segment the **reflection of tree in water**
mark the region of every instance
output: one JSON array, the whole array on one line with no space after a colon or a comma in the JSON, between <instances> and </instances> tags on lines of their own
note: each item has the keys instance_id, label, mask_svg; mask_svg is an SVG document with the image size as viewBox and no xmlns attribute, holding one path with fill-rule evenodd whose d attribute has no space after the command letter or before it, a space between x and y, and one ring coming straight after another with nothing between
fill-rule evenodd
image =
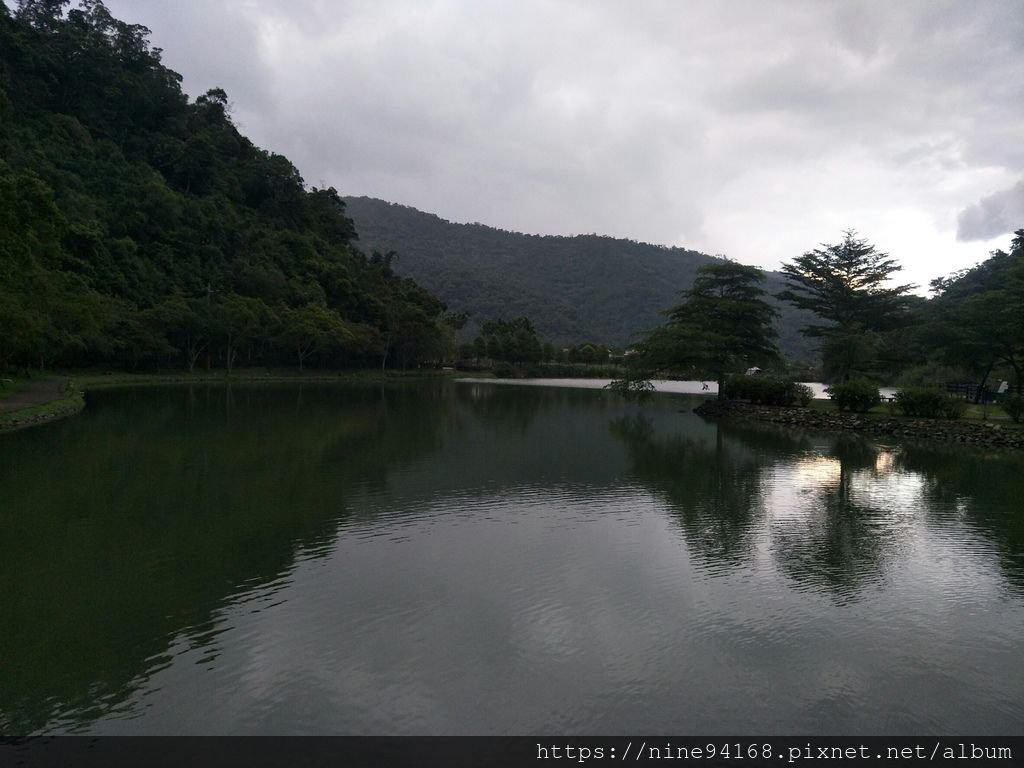
<instances>
[{"instance_id":1,"label":"reflection of tree in water","mask_svg":"<svg viewBox=\"0 0 1024 768\"><path fill-rule=\"evenodd\" d=\"M606 392L569 388L474 382L459 384L456 390L459 402L467 405L476 418L483 424L518 435L524 435L538 416L560 410L606 408L619 402L617 398Z\"/></svg>"},{"instance_id":2,"label":"reflection of tree in water","mask_svg":"<svg viewBox=\"0 0 1024 768\"><path fill-rule=\"evenodd\" d=\"M909 445L896 448L878 447L844 435L835 439L827 456L793 467L796 475L810 491L805 500L799 500L792 515L777 515L773 523L774 552L784 570L800 583L812 588L824 587L844 601L852 598L870 584L882 581L887 561L908 544L911 529L927 517L943 525L966 518L970 525L995 544L1008 582L1019 589L1024 587L1024 518L1020 514L1019 498L1024 497L1024 461L1019 457L993 457L954 447Z\"/></svg>"},{"instance_id":3,"label":"reflection of tree in water","mask_svg":"<svg viewBox=\"0 0 1024 768\"><path fill-rule=\"evenodd\" d=\"M841 603L854 598L867 586L882 579L886 561L906 541L908 510L884 501L893 488L878 481L894 472L893 454L846 435L814 441L798 433L767 425L718 424L715 440L699 441L682 435L656 436L650 422L640 417L613 421L612 432L629 446L633 474L672 504L692 550L710 564L733 567L753 562L758 541L766 539L779 568L801 588L825 592Z\"/></svg>"},{"instance_id":4,"label":"reflection of tree in water","mask_svg":"<svg viewBox=\"0 0 1024 768\"><path fill-rule=\"evenodd\" d=\"M966 451L944 446L908 446L900 455L900 467L926 478L921 491L927 508L938 523L953 519L964 521L995 546L1001 567L1010 585L1024 595L1024 515L1021 511L1024 506L1024 455L992 455L973 450Z\"/></svg>"},{"instance_id":5,"label":"reflection of tree in water","mask_svg":"<svg viewBox=\"0 0 1024 768\"><path fill-rule=\"evenodd\" d=\"M632 475L670 504L683 531L690 550L710 567L738 567L750 562L754 552L758 528L765 518L765 502L763 490L763 471L770 462L768 448L780 439L778 435L768 432L751 435L752 446L728 433L719 424L714 440L696 439L682 435L657 435L651 421L643 415L614 419L610 425L610 431L628 447Z\"/></svg>"},{"instance_id":6,"label":"reflection of tree in water","mask_svg":"<svg viewBox=\"0 0 1024 768\"><path fill-rule=\"evenodd\" d=\"M388 389L305 387L299 399L294 388L221 388L130 391L95 397L85 418L3 438L10 455L0 466L5 501L0 513L0 659L0 735L27 734L62 720L66 729L102 717L130 698L166 654L174 638L191 648L208 647L207 657L216 656L216 613L236 595L274 584L291 571L298 553L308 557L326 552L349 513L346 501L356 486L381 486L392 470L435 449L451 404L426 388Z\"/></svg>"},{"instance_id":7,"label":"reflection of tree in water","mask_svg":"<svg viewBox=\"0 0 1024 768\"><path fill-rule=\"evenodd\" d=\"M826 591L839 603L856 600L866 587L883 580L887 560L904 544L916 505L905 506L891 495L892 487L878 492L878 483L893 471L892 455L855 437L840 436L833 439L831 447L824 455L807 457L790 465L793 501L776 510L771 525L772 550L780 568L803 588Z\"/></svg>"}]
</instances>

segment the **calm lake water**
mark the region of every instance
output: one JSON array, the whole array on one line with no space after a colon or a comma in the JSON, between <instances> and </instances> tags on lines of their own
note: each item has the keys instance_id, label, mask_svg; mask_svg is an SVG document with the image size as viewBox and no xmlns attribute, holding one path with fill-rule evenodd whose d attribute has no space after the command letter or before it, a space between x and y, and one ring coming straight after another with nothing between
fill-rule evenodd
<instances>
[{"instance_id":1,"label":"calm lake water","mask_svg":"<svg viewBox=\"0 0 1024 768\"><path fill-rule=\"evenodd\" d=\"M388 387L288 386L135 389L93 394L81 417L0 437L0 736L39 733L157 734L1021 734L1024 705L1024 458L704 422L690 412L697 399L658 394L641 406L605 392L446 381Z\"/></svg>"}]
</instances>

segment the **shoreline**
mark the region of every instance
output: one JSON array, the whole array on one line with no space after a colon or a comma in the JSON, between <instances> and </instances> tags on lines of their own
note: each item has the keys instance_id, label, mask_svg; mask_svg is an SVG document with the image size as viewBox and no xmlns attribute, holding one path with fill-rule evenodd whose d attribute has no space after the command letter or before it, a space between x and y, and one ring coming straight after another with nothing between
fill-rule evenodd
<instances>
[{"instance_id":1,"label":"shoreline","mask_svg":"<svg viewBox=\"0 0 1024 768\"><path fill-rule=\"evenodd\" d=\"M833 411L821 411L806 408L763 406L737 401L706 400L693 412L709 420L721 419L749 421L826 432L847 432L867 437L920 441L959 446L1024 450L1024 427L1012 423L1004 424L994 422L919 418L880 414L861 414Z\"/></svg>"},{"instance_id":2,"label":"shoreline","mask_svg":"<svg viewBox=\"0 0 1024 768\"><path fill-rule=\"evenodd\" d=\"M0 413L0 434L19 430L48 423L77 414L85 408L84 392L72 389L59 398Z\"/></svg>"},{"instance_id":3,"label":"shoreline","mask_svg":"<svg viewBox=\"0 0 1024 768\"><path fill-rule=\"evenodd\" d=\"M347 383L389 381L435 377L450 377L451 372L446 370L420 370L404 372L390 371L383 375L377 369L360 369L348 371L327 373L281 372L212 373L126 374L66 373L29 381L24 389L9 396L25 402L21 407L0 409L0 434L42 425L80 413L86 407L85 396L88 391L142 386L191 385L199 384L214 385L273 383Z\"/></svg>"},{"instance_id":4,"label":"shoreline","mask_svg":"<svg viewBox=\"0 0 1024 768\"><path fill-rule=\"evenodd\" d=\"M327 384L392 381L407 379L444 378L466 382L540 384L540 381L515 382L499 379L467 379L452 370L389 371L383 375L375 368L326 373L255 371L228 375L223 372L191 374L181 372L164 374L71 373L30 381L24 389L10 396L25 402L24 407L0 409L0 434L45 424L80 413L86 407L85 394L91 390L167 385L216 385L274 383L322 383ZM739 401L706 400L692 411L706 420L739 420L828 433L845 432L867 437L920 441L957 446L1024 450L1024 425L1003 422L912 418L890 414L862 414L798 407L761 406ZM698 392L669 390L664 393L694 396Z\"/></svg>"}]
</instances>

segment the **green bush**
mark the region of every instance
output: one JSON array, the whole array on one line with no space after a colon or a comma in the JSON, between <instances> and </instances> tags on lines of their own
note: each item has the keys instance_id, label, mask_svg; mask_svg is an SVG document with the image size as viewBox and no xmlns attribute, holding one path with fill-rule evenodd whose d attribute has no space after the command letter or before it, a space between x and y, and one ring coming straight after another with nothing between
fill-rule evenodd
<instances>
[{"instance_id":1,"label":"green bush","mask_svg":"<svg viewBox=\"0 0 1024 768\"><path fill-rule=\"evenodd\" d=\"M831 385L825 390L841 412L849 410L858 413L865 413L880 403L881 399L877 385L862 379L856 379Z\"/></svg>"},{"instance_id":2,"label":"green bush","mask_svg":"<svg viewBox=\"0 0 1024 768\"><path fill-rule=\"evenodd\" d=\"M942 410L943 401L948 398L944 393L934 388L922 387L907 387L896 392L895 399L896 407L907 417L937 418Z\"/></svg>"},{"instance_id":3,"label":"green bush","mask_svg":"<svg viewBox=\"0 0 1024 768\"><path fill-rule=\"evenodd\" d=\"M493 369L493 374L498 378L512 378L516 377L518 372L516 370L510 363L501 362L494 365Z\"/></svg>"},{"instance_id":4,"label":"green bush","mask_svg":"<svg viewBox=\"0 0 1024 768\"><path fill-rule=\"evenodd\" d=\"M926 387L910 387L899 390L896 394L896 405L905 416L912 417L957 419L962 415L966 407L966 403L961 400L952 398L946 393L938 389Z\"/></svg>"},{"instance_id":5,"label":"green bush","mask_svg":"<svg viewBox=\"0 0 1024 768\"><path fill-rule=\"evenodd\" d=\"M967 405L966 401L958 398L948 397L944 405L942 416L947 419L958 419L966 412Z\"/></svg>"},{"instance_id":6,"label":"green bush","mask_svg":"<svg viewBox=\"0 0 1024 768\"><path fill-rule=\"evenodd\" d=\"M724 384L723 398L747 400L755 405L788 406L798 403L805 407L813 397L813 391L805 385L796 383L789 379L781 377L757 376L735 376L727 379Z\"/></svg>"},{"instance_id":7,"label":"green bush","mask_svg":"<svg viewBox=\"0 0 1024 768\"><path fill-rule=\"evenodd\" d=\"M1006 412L1015 423L1021 422L1024 417L1024 398L1020 395L1010 395L1001 399L1000 404L1001 408Z\"/></svg>"},{"instance_id":8,"label":"green bush","mask_svg":"<svg viewBox=\"0 0 1024 768\"><path fill-rule=\"evenodd\" d=\"M796 395L796 402L802 407L807 407L814 398L814 391L810 386L800 383L794 383L794 391Z\"/></svg>"}]
</instances>

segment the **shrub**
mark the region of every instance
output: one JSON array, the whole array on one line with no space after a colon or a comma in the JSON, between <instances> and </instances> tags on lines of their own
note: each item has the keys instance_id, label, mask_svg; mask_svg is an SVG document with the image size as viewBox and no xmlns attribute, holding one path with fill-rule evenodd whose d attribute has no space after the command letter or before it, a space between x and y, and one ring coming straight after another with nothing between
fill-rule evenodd
<instances>
[{"instance_id":1,"label":"shrub","mask_svg":"<svg viewBox=\"0 0 1024 768\"><path fill-rule=\"evenodd\" d=\"M961 416L966 406L962 400L952 398L944 392L938 389L926 387L910 387L899 390L896 394L896 405L907 417L938 418L956 419Z\"/></svg>"},{"instance_id":2,"label":"shrub","mask_svg":"<svg viewBox=\"0 0 1024 768\"><path fill-rule=\"evenodd\" d=\"M501 362L493 366L493 374L498 378L512 378L516 376L517 372L513 366L509 363Z\"/></svg>"},{"instance_id":3,"label":"shrub","mask_svg":"<svg viewBox=\"0 0 1024 768\"><path fill-rule=\"evenodd\" d=\"M723 397L730 399L742 399L758 405L789 406L798 403L805 407L813 397L813 391L805 385L798 384L789 379L781 377L735 376L727 379L724 384Z\"/></svg>"},{"instance_id":4,"label":"shrub","mask_svg":"<svg viewBox=\"0 0 1024 768\"><path fill-rule=\"evenodd\" d=\"M1024 398L1020 395L1010 395L1003 398L1000 402L1001 407L1010 417L1016 423L1021 422L1024 417Z\"/></svg>"},{"instance_id":5,"label":"shrub","mask_svg":"<svg viewBox=\"0 0 1024 768\"><path fill-rule=\"evenodd\" d=\"M881 400L877 385L862 379L855 379L850 381L831 385L825 390L841 412L848 410L858 413L863 413L878 405Z\"/></svg>"},{"instance_id":6,"label":"shrub","mask_svg":"<svg viewBox=\"0 0 1024 768\"><path fill-rule=\"evenodd\" d=\"M794 383L794 390L797 402L801 407L807 407L814 398L814 391L810 386L800 383Z\"/></svg>"},{"instance_id":7,"label":"shrub","mask_svg":"<svg viewBox=\"0 0 1024 768\"><path fill-rule=\"evenodd\" d=\"M948 397L943 407L942 417L949 419L958 419L966 412L967 405L966 401L958 398Z\"/></svg>"}]
</instances>

